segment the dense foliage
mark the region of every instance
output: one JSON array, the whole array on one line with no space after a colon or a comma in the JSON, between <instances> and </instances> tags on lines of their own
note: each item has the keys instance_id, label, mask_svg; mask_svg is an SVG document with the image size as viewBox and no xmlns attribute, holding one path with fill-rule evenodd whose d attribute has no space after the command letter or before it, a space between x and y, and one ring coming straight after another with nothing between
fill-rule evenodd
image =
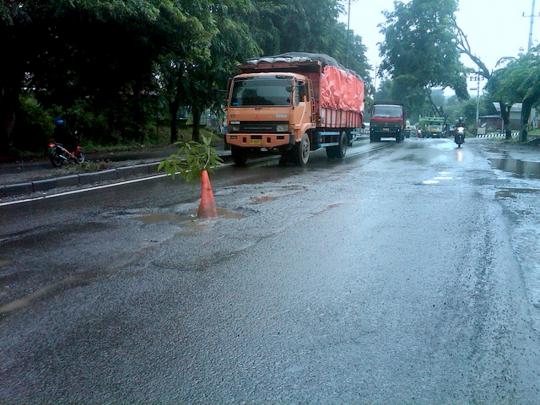
<instances>
[{"instance_id":1,"label":"dense foliage","mask_svg":"<svg viewBox=\"0 0 540 405\"><path fill-rule=\"evenodd\" d=\"M540 104L540 46L532 49L526 54L514 59L510 60L506 66L497 70L492 74L487 86L488 92L490 96L493 100L499 100L511 106L514 103L522 103L521 126L521 136L522 140L526 140L527 136L527 126L532 108Z\"/></svg>"},{"instance_id":2,"label":"dense foliage","mask_svg":"<svg viewBox=\"0 0 540 405\"><path fill-rule=\"evenodd\" d=\"M339 0L5 0L0 6L0 35L4 58L0 81L0 156L14 149L41 149L52 133L54 116L62 116L72 129L76 129L83 139L99 143L134 141L141 143L149 138L160 124L170 125L170 142L177 141L177 119L183 109L190 111L194 118L194 139L198 139L198 118L207 107L218 111L223 100L228 77L233 74L238 63L249 57L293 51L320 52L329 54L367 78L369 70L361 37L349 33L338 17L343 10Z\"/></svg>"},{"instance_id":3,"label":"dense foliage","mask_svg":"<svg viewBox=\"0 0 540 405\"><path fill-rule=\"evenodd\" d=\"M444 115L451 123L458 115L464 117L471 126L475 126L476 116L476 100L468 100L466 80L468 74L474 72L488 80L487 93L480 98L479 109L480 115L494 113L493 101L499 104L506 134L510 138L510 125L509 114L513 103L522 103L522 140L526 139L527 123L531 113L531 109L540 104L540 48L533 49L526 54L516 58L507 58L507 65L492 72L472 49L465 33L458 25L455 16L459 0L412 0L408 2L395 0L393 12L385 12L386 20L381 26L381 31L385 36L385 41L380 44L380 52L383 59L379 74L385 77L375 95L376 99L392 100L403 103L407 108L410 117L414 120L421 114ZM455 91L456 97L449 99L433 97L437 94L435 88L450 88ZM468 70L460 61L460 55L465 55L477 68Z\"/></svg>"},{"instance_id":4,"label":"dense foliage","mask_svg":"<svg viewBox=\"0 0 540 405\"><path fill-rule=\"evenodd\" d=\"M433 105L429 100L432 87L452 88L460 99L467 99L466 69L459 59L460 53L456 45L457 33L454 16L457 9L457 0L412 0L408 2L395 1L393 11L384 13L387 21L381 26L381 31L385 36L385 41L380 44L380 52L383 59L380 69L381 73L386 73L392 80L391 94L415 113L431 109Z\"/></svg>"}]
</instances>

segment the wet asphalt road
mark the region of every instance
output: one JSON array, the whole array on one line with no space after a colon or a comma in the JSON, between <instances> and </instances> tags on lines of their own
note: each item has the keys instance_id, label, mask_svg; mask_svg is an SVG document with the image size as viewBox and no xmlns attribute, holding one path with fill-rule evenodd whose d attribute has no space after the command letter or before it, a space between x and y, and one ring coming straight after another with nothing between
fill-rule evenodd
<instances>
[{"instance_id":1,"label":"wet asphalt road","mask_svg":"<svg viewBox=\"0 0 540 405\"><path fill-rule=\"evenodd\" d=\"M540 347L538 294L534 282L538 262L531 236L538 235L538 209L533 208L538 182L535 178L515 178L491 167L488 159L497 155L479 143L470 142L458 151L450 140L409 140L404 143L362 144L350 150L345 162L328 162L323 153L315 154L308 168L278 167L276 160L242 169L226 167L212 177L221 217L214 221L194 220L198 188L164 179L0 209L0 403L122 402L205 403L271 402L456 403L540 403ZM526 240L532 245L528 250L519 248Z\"/></svg>"}]
</instances>

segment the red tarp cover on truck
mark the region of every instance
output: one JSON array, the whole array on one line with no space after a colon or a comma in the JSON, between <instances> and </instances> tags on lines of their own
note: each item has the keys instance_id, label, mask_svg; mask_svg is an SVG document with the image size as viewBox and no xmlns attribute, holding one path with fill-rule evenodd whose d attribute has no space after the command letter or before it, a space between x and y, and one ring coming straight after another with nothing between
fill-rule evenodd
<instances>
[{"instance_id":1,"label":"red tarp cover on truck","mask_svg":"<svg viewBox=\"0 0 540 405\"><path fill-rule=\"evenodd\" d=\"M363 112L364 108L364 82L356 73L341 66L335 59L324 54L318 54L298 52L291 52L283 54L263 57L247 61L248 64L256 65L259 64L273 64L288 63L295 64L311 62L317 62L323 68L320 77L319 89L319 95L318 99L320 107L335 110L359 112Z\"/></svg>"},{"instance_id":2,"label":"red tarp cover on truck","mask_svg":"<svg viewBox=\"0 0 540 405\"><path fill-rule=\"evenodd\" d=\"M353 74L339 68L332 66L326 66L321 77L320 86L320 103L321 107L349 111L362 112L364 108L364 85L363 81Z\"/></svg>"}]
</instances>

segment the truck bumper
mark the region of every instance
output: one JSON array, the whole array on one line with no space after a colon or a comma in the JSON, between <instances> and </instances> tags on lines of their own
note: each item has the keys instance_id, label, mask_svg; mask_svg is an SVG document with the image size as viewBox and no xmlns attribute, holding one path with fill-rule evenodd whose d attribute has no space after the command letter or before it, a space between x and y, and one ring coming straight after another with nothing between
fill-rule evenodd
<instances>
[{"instance_id":1,"label":"truck bumper","mask_svg":"<svg viewBox=\"0 0 540 405\"><path fill-rule=\"evenodd\" d=\"M268 148L266 149L276 148L292 144L294 144L294 136L290 134L249 134L237 133L231 134L227 133L225 137L226 144L248 148Z\"/></svg>"},{"instance_id":2,"label":"truck bumper","mask_svg":"<svg viewBox=\"0 0 540 405\"><path fill-rule=\"evenodd\" d=\"M381 137L394 137L394 138L400 135L402 131L398 128L374 128L376 129L371 129L370 134L375 135Z\"/></svg>"}]
</instances>

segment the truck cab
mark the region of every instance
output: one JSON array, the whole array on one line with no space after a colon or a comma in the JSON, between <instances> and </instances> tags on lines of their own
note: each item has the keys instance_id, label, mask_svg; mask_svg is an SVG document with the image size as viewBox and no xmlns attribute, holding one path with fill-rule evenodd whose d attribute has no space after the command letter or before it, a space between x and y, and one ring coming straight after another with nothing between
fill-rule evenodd
<instances>
[{"instance_id":1,"label":"truck cab","mask_svg":"<svg viewBox=\"0 0 540 405\"><path fill-rule=\"evenodd\" d=\"M315 127L313 120L313 95L311 80L303 75L291 73L248 73L235 76L230 86L227 113L228 132L226 136L226 142L230 145L233 158L236 164L244 165L249 153L256 150L277 150L284 153L295 147L296 143L301 142L303 135L310 129Z\"/></svg>"},{"instance_id":2,"label":"truck cab","mask_svg":"<svg viewBox=\"0 0 540 405\"><path fill-rule=\"evenodd\" d=\"M385 103L377 103L373 105L371 112L370 131L370 142L380 142L382 137L390 137L395 138L396 142L402 142L404 138L405 122L405 116L403 106L399 104Z\"/></svg>"}]
</instances>

